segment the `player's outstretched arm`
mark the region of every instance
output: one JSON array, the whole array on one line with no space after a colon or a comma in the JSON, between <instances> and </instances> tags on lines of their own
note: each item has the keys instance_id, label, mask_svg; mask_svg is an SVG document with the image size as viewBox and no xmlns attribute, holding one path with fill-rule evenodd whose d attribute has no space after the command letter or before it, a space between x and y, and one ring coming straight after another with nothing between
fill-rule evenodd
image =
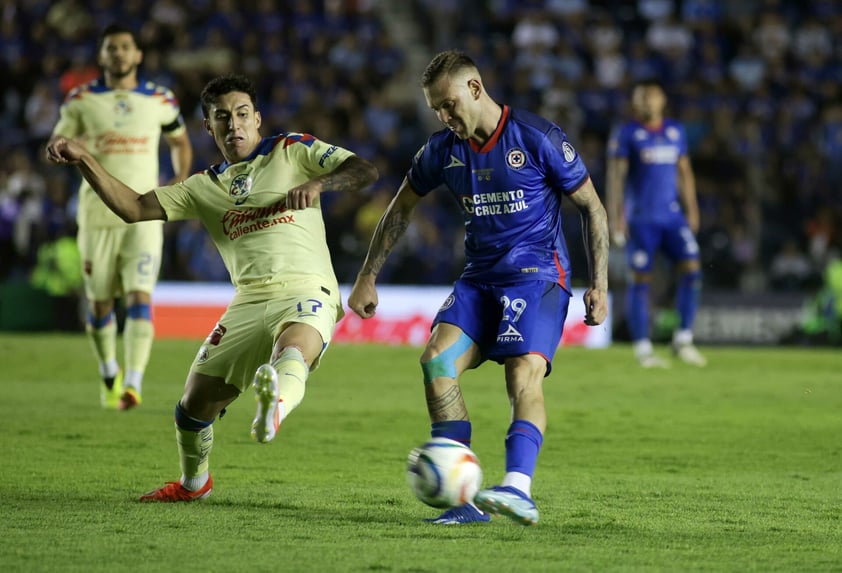
<instances>
[{"instance_id":1,"label":"player's outstretched arm","mask_svg":"<svg viewBox=\"0 0 842 573\"><path fill-rule=\"evenodd\" d=\"M375 314L378 301L375 286L375 279L392 250L408 228L412 214L421 197L416 194L405 177L398 191L381 218L374 232L366 258L358 275L348 300L349 307L362 318L370 318Z\"/></svg>"},{"instance_id":2,"label":"player's outstretched arm","mask_svg":"<svg viewBox=\"0 0 842 573\"><path fill-rule=\"evenodd\" d=\"M50 143L47 148L47 158L55 163L76 165L83 176L106 205L115 213L128 223L157 219L166 220L166 214L153 191L140 195L108 173L90 153L79 143L59 137Z\"/></svg>"},{"instance_id":3,"label":"player's outstretched arm","mask_svg":"<svg viewBox=\"0 0 842 573\"><path fill-rule=\"evenodd\" d=\"M609 233L606 212L590 179L589 179L577 190L570 197L581 213L583 225L583 234L590 270L591 285L586 291L584 298L586 313L585 323L590 326L600 325L606 318L608 313L607 293L608 283L608 263Z\"/></svg>"}]
</instances>

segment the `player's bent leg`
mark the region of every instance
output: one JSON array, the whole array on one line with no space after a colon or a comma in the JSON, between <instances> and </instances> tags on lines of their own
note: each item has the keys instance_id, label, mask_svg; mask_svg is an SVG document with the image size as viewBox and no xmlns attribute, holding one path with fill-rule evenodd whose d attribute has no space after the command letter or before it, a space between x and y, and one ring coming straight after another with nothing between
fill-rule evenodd
<instances>
[{"instance_id":1,"label":"player's bent leg","mask_svg":"<svg viewBox=\"0 0 842 573\"><path fill-rule=\"evenodd\" d=\"M212 478L209 473L209 457L213 444L213 422L221 410L235 399L240 392L233 386L226 384L224 379L190 372L184 394L175 409L175 427L182 475L178 482L168 482L162 487L142 495L140 501L174 502L195 500L209 496L213 486Z\"/></svg>"},{"instance_id":2,"label":"player's bent leg","mask_svg":"<svg viewBox=\"0 0 842 573\"><path fill-rule=\"evenodd\" d=\"M531 497L531 485L546 426L546 415L543 393L543 379L547 369L546 360L541 356L532 354L507 358L505 362L507 390L512 405L513 419L509 427L505 441L506 459L506 473L501 484L477 493L474 502L479 508L488 513L503 515L523 525L531 525L537 523L539 516L537 508Z\"/></svg>"},{"instance_id":3,"label":"player's bent leg","mask_svg":"<svg viewBox=\"0 0 842 573\"><path fill-rule=\"evenodd\" d=\"M274 438L280 425L281 409L278 385L278 375L274 367L269 364L264 364L257 368L252 384L255 392L257 404L257 411L251 427L251 436L260 443L267 443Z\"/></svg>"},{"instance_id":4,"label":"player's bent leg","mask_svg":"<svg viewBox=\"0 0 842 573\"><path fill-rule=\"evenodd\" d=\"M458 382L458 376L467 369L477 364L480 358L477 344L457 327L446 323L439 323L435 327L421 358L421 366L424 378L425 392L431 423L431 437L444 437L463 443L470 448L472 428ZM448 509L437 517L424 520L436 525L461 525L475 523L488 523L491 517L471 503Z\"/></svg>"},{"instance_id":5,"label":"player's bent leg","mask_svg":"<svg viewBox=\"0 0 842 573\"><path fill-rule=\"evenodd\" d=\"M479 362L479 349L472 339L454 325L439 323L435 327L420 359L429 416L432 423L453 420L468 420L468 413L458 383L458 376L467 369Z\"/></svg>"},{"instance_id":6,"label":"player's bent leg","mask_svg":"<svg viewBox=\"0 0 842 573\"><path fill-rule=\"evenodd\" d=\"M274 345L271 362L260 366L255 373L252 385L255 391L257 403L257 411L252 424L251 436L260 443L270 442L275 436L282 421L300 405L304 398L311 365L318 359L325 347L322 336L318 330L309 324L301 323L291 323L281 330Z\"/></svg>"}]
</instances>

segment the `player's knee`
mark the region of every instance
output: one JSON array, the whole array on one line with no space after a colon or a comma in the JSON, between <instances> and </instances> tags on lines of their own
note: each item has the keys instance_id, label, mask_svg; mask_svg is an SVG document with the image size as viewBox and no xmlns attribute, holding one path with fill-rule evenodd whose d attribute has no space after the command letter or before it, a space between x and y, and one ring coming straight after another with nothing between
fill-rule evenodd
<instances>
[{"instance_id":1,"label":"player's knee","mask_svg":"<svg viewBox=\"0 0 842 573\"><path fill-rule=\"evenodd\" d=\"M420 361L425 384L430 384L434 379L439 377L456 378L458 374L457 360L468 352L473 344L473 340L463 332L456 340L444 349L437 344L433 343L428 344L423 353Z\"/></svg>"},{"instance_id":2,"label":"player's knee","mask_svg":"<svg viewBox=\"0 0 842 573\"><path fill-rule=\"evenodd\" d=\"M90 314L96 319L102 319L108 317L113 311L113 301L92 301L89 305Z\"/></svg>"},{"instance_id":3,"label":"player's knee","mask_svg":"<svg viewBox=\"0 0 842 573\"><path fill-rule=\"evenodd\" d=\"M420 363L424 378L424 383L429 384L436 378L442 377L455 378L457 374L455 361L450 358L448 353L443 353L435 349L428 347L422 355Z\"/></svg>"},{"instance_id":4,"label":"player's knee","mask_svg":"<svg viewBox=\"0 0 842 573\"><path fill-rule=\"evenodd\" d=\"M700 263L696 258L691 260L686 260L679 264L678 269L679 274L684 275L700 275Z\"/></svg>"}]
</instances>

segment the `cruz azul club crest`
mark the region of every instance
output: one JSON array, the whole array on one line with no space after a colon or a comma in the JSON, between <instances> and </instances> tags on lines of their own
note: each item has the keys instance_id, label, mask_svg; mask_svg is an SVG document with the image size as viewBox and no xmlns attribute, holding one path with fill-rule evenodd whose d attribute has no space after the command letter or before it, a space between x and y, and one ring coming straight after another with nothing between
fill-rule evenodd
<instances>
[{"instance_id":1,"label":"cruz azul club crest","mask_svg":"<svg viewBox=\"0 0 842 573\"><path fill-rule=\"evenodd\" d=\"M240 205L245 202L251 190L253 182L252 177L248 174L243 173L237 176L233 179L229 188L229 196L235 199L235 205Z\"/></svg>"},{"instance_id":2,"label":"cruz azul club crest","mask_svg":"<svg viewBox=\"0 0 842 573\"><path fill-rule=\"evenodd\" d=\"M523 150L516 148L512 148L507 152L506 157L506 163L511 169L518 170L522 169L526 163L526 156Z\"/></svg>"}]
</instances>

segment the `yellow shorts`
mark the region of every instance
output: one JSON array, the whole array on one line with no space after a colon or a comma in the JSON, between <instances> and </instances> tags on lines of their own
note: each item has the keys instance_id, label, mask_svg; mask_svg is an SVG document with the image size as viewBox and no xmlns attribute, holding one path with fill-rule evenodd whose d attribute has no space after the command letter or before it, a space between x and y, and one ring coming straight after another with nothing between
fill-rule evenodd
<instances>
[{"instance_id":1,"label":"yellow shorts","mask_svg":"<svg viewBox=\"0 0 842 573\"><path fill-rule=\"evenodd\" d=\"M107 227L79 229L77 240L82 260L85 294L89 300L98 301L110 300L120 292L142 291L151 294L157 281L160 268L163 242L163 221L146 221L119 227Z\"/></svg>"},{"instance_id":2,"label":"yellow shorts","mask_svg":"<svg viewBox=\"0 0 842 573\"><path fill-rule=\"evenodd\" d=\"M205 375L224 378L226 382L244 391L249 387L258 366L269 361L274 342L287 326L293 323L302 323L310 325L320 333L323 343L322 355L332 338L335 326L344 313L337 292L333 297L317 289L292 293L284 293L267 300L244 302L233 301L201 347L192 365L192 370ZM320 355L311 366L311 371L318 367Z\"/></svg>"}]
</instances>

